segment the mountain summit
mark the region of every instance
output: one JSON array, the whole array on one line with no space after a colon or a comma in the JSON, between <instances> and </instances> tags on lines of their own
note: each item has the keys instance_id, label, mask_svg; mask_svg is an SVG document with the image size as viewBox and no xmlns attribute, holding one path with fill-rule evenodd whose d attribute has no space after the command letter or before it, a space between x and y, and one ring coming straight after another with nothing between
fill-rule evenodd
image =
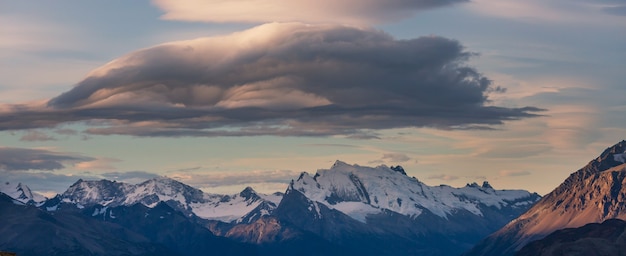
<instances>
[{"instance_id":1,"label":"mountain summit","mask_svg":"<svg viewBox=\"0 0 626 256\"><path fill-rule=\"evenodd\" d=\"M5 194L14 199L22 203L27 204L39 204L46 200L47 198L40 194L31 191L29 187L21 183L16 184L8 182L0 183L0 192Z\"/></svg>"},{"instance_id":2,"label":"mountain summit","mask_svg":"<svg viewBox=\"0 0 626 256\"><path fill-rule=\"evenodd\" d=\"M383 165L376 167L366 167L337 161L330 169L318 170L316 174L312 176L305 172L290 186L294 189L298 190L310 199L342 212L356 220L366 222L367 215L378 214L390 211L412 218L416 218L426 212L445 219L460 212L471 214L477 216L484 216L484 208L505 209L522 209L539 199L538 195L521 190L495 190L486 181L481 187L475 183L462 188L455 188L444 185L430 187L415 178L407 176L402 167L388 167Z\"/></svg>"},{"instance_id":3,"label":"mountain summit","mask_svg":"<svg viewBox=\"0 0 626 256\"><path fill-rule=\"evenodd\" d=\"M542 199L525 213L501 229L484 240L468 253L468 255L512 255L529 242L543 238L554 231L566 228L577 228L589 223L599 223L612 218L626 219L626 141L622 141L603 151L597 158L596 158L579 170L573 173L558 187Z\"/></svg>"},{"instance_id":4,"label":"mountain summit","mask_svg":"<svg viewBox=\"0 0 626 256\"><path fill-rule=\"evenodd\" d=\"M407 176L405 171L399 167L388 167L383 165L376 167L359 166L336 161L330 169L320 169L313 175L304 172L297 179L292 181L275 213L278 219L284 223L289 223L299 229L316 234L328 241L332 241L353 251L369 255L457 255L468 249L481 238L496 230L526 210L539 199L539 195L521 190L495 190L486 182L484 186L472 185L456 189L447 185L429 186L415 178ZM375 246L385 244L384 250Z\"/></svg>"}]
</instances>

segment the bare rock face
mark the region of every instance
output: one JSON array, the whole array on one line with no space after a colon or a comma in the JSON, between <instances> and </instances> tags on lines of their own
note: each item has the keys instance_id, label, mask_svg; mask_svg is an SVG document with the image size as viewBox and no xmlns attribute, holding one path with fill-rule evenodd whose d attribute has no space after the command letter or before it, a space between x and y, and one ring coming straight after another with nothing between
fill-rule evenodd
<instances>
[{"instance_id":1,"label":"bare rock face","mask_svg":"<svg viewBox=\"0 0 626 256\"><path fill-rule=\"evenodd\" d=\"M567 228L577 228L589 223L598 223L613 218L626 219L626 166L625 161L626 141L622 141L607 149L597 158L588 163L585 167L573 173L558 187L543 198L526 212L484 240L472 249L467 255L512 255L529 242L540 239L557 230Z\"/></svg>"}]
</instances>

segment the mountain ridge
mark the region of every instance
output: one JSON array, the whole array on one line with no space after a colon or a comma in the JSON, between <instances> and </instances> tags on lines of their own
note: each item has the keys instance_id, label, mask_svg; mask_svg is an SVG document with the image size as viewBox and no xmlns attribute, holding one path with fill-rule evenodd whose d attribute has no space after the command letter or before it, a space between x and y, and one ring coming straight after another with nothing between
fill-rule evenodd
<instances>
[{"instance_id":1,"label":"mountain ridge","mask_svg":"<svg viewBox=\"0 0 626 256\"><path fill-rule=\"evenodd\" d=\"M626 164L624 158L626 151L626 141L622 141L608 148L582 168L573 173L562 183L538 202L526 212L476 245L472 250L468 251L465 255L512 255L529 242L543 238L554 231L566 228L576 228L589 223L598 223L613 218L626 219Z\"/></svg>"},{"instance_id":2,"label":"mountain ridge","mask_svg":"<svg viewBox=\"0 0 626 256\"><path fill-rule=\"evenodd\" d=\"M152 241L169 246L170 250L178 251L185 241L163 239L151 236L146 230L166 236L175 228L165 227L164 231L153 230L159 220L144 214L165 209L178 218L177 222L186 224L186 232L200 236L207 232L229 240L254 246L263 255L280 255L300 247L308 249L306 255L457 255L468 249L481 238L496 230L526 210L541 197L535 193L521 190L496 190L487 181L480 185L472 183L458 189L446 185L429 186L413 177L409 177L401 166L388 166L366 167L338 161L329 169L319 169L313 176L304 172L290 183L284 194L262 195L249 186L235 195L209 194L168 177L157 177L134 185L110 180L87 181L80 179L69 187L64 193L45 201L39 209L51 215L75 214L80 211L85 218L121 225L133 232L138 232ZM134 221L121 221L130 216Z\"/></svg>"}]
</instances>

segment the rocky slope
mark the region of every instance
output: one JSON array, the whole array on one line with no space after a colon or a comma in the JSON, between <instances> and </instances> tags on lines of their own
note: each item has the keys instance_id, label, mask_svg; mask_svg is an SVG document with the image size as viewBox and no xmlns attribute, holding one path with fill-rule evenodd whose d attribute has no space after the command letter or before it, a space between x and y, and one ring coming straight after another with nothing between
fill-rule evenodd
<instances>
[{"instance_id":1,"label":"rocky slope","mask_svg":"<svg viewBox=\"0 0 626 256\"><path fill-rule=\"evenodd\" d=\"M525 213L498 231L488 237L466 254L468 255L512 255L529 242L540 239L559 229L580 227L588 223L599 223L612 218L626 219L626 141L622 141L607 149L598 157L579 170L573 173L558 187L542 199Z\"/></svg>"},{"instance_id":2,"label":"rocky slope","mask_svg":"<svg viewBox=\"0 0 626 256\"><path fill-rule=\"evenodd\" d=\"M101 222L95 219L85 217L77 213L71 213L54 215L30 205L24 205L18 202L4 194L0 193L0 235L0 249L13 252L20 256L55 255L154 255L172 255L170 250L152 242L148 239L136 233L117 225Z\"/></svg>"}]
</instances>

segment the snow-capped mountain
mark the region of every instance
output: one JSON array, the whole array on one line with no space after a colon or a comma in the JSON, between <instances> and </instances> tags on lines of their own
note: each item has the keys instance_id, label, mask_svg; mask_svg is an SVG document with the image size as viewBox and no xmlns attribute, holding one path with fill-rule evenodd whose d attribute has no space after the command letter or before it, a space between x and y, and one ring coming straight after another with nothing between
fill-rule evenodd
<instances>
[{"instance_id":1,"label":"snow-capped mountain","mask_svg":"<svg viewBox=\"0 0 626 256\"><path fill-rule=\"evenodd\" d=\"M625 156L626 150L626 141L622 141L607 149L598 157L590 162L583 168L573 173L558 187L542 199L525 213L501 229L484 240L468 253L468 255L512 255L529 242L543 238L554 231L566 228L577 228L589 223L599 223L612 218L626 219L626 160Z\"/></svg>"},{"instance_id":2,"label":"snow-capped mountain","mask_svg":"<svg viewBox=\"0 0 626 256\"><path fill-rule=\"evenodd\" d=\"M473 183L461 188L454 188L446 185L429 186L407 175L402 167L365 167L337 161L330 169L318 170L314 176L304 172L291 182L284 194L262 195L249 187L234 195L210 194L166 177L158 177L135 185L107 180L91 181L79 180L68 188L64 193L46 201L38 207L47 216L82 218L115 224L142 234L152 241L175 236L173 230L183 224L189 228L180 228L190 236L182 240L202 242L201 234L209 233L235 243L242 243L257 249L264 255L455 255L467 250L481 238L495 231L524 212L540 198L537 194L519 190L495 190L486 182L481 185ZM183 244L179 239L171 243Z\"/></svg>"},{"instance_id":3,"label":"snow-capped mountain","mask_svg":"<svg viewBox=\"0 0 626 256\"><path fill-rule=\"evenodd\" d=\"M48 199L44 196L35 192L32 192L29 187L21 183L16 184L8 182L4 182L0 184L0 192L5 194L14 199L22 203L27 204L39 204Z\"/></svg>"},{"instance_id":4,"label":"snow-capped mountain","mask_svg":"<svg viewBox=\"0 0 626 256\"><path fill-rule=\"evenodd\" d=\"M133 205L139 203L149 207L154 207L160 202L164 202L188 216L194 215L204 219L228 222L252 221L261 216L270 214L280 200L280 195L265 195L256 193L252 188L247 188L238 194L232 195L210 194L167 177L157 177L135 185L107 180L89 181L79 180L60 196L60 202L74 204L80 208L97 204L107 206ZM254 212L253 216L248 215ZM255 209L259 211L254 213Z\"/></svg>"},{"instance_id":5,"label":"snow-capped mountain","mask_svg":"<svg viewBox=\"0 0 626 256\"><path fill-rule=\"evenodd\" d=\"M417 218L426 210L439 217L445 219L461 210L465 211L478 216L483 216L483 208L494 207L498 209L506 208L519 209L524 209L536 202L540 196L523 190L495 190L486 182L481 186L474 183L461 188L455 188L444 185L431 187L414 178L408 177L401 167L389 167L385 166L371 167L351 165L338 161L329 169L318 170L314 176L304 173L290 186L299 191L314 202L321 203L330 208L342 212L356 220L366 222L367 216L390 211L413 218Z\"/></svg>"},{"instance_id":6,"label":"snow-capped mountain","mask_svg":"<svg viewBox=\"0 0 626 256\"><path fill-rule=\"evenodd\" d=\"M481 186L474 183L462 188L454 188L444 185L431 187L414 178L407 176L402 167L369 167L347 164L338 160L330 169L318 170L314 176L304 172L290 184L282 200L272 216L278 219L278 224L273 224L274 230L290 228L313 234L351 251L353 255L457 255L468 249L481 238L498 229L525 211L541 197L539 195L520 190L495 190L486 182ZM252 232L241 235L234 233L234 237L248 235ZM259 234L253 234L255 239L259 239ZM245 227L240 230L251 231Z\"/></svg>"}]
</instances>

